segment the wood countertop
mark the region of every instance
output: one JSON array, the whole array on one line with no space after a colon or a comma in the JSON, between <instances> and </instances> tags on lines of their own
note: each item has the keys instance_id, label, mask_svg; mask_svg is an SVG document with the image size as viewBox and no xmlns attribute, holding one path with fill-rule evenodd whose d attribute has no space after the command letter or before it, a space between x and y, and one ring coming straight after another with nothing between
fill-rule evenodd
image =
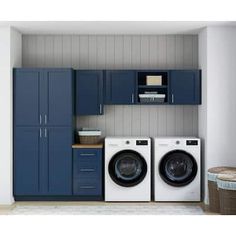
<instances>
[{"instance_id":1,"label":"wood countertop","mask_svg":"<svg viewBox=\"0 0 236 236\"><path fill-rule=\"evenodd\" d=\"M74 144L73 143L72 148L103 148L103 144Z\"/></svg>"}]
</instances>

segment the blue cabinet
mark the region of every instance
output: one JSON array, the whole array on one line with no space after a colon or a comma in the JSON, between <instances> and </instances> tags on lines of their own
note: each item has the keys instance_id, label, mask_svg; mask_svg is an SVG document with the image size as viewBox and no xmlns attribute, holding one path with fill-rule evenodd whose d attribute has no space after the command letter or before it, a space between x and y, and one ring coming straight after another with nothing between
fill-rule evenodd
<instances>
[{"instance_id":1,"label":"blue cabinet","mask_svg":"<svg viewBox=\"0 0 236 236\"><path fill-rule=\"evenodd\" d=\"M103 200L103 176L102 172L103 168L102 148L74 148L73 151L73 194L80 197L84 200Z\"/></svg>"},{"instance_id":2,"label":"blue cabinet","mask_svg":"<svg viewBox=\"0 0 236 236\"><path fill-rule=\"evenodd\" d=\"M105 104L134 104L136 99L135 96L136 92L136 71L128 70L108 70L107 72L106 70L105 87Z\"/></svg>"},{"instance_id":3,"label":"blue cabinet","mask_svg":"<svg viewBox=\"0 0 236 236\"><path fill-rule=\"evenodd\" d=\"M201 104L201 74L199 70L172 70L170 73L170 89L169 98L170 104Z\"/></svg>"},{"instance_id":4,"label":"blue cabinet","mask_svg":"<svg viewBox=\"0 0 236 236\"><path fill-rule=\"evenodd\" d=\"M22 126L35 126L40 124L42 117L40 117L43 109L40 105L42 96L42 85L43 87L42 78L43 74L41 70L33 69L18 69L14 71L14 115L15 125Z\"/></svg>"},{"instance_id":5,"label":"blue cabinet","mask_svg":"<svg viewBox=\"0 0 236 236\"><path fill-rule=\"evenodd\" d=\"M43 119L45 124L49 126L71 126L72 124L73 108L72 110L73 102L72 104L73 94L73 71L70 69L47 69L44 73L44 91L48 91L43 93L45 102L44 101L45 107L44 115Z\"/></svg>"},{"instance_id":6,"label":"blue cabinet","mask_svg":"<svg viewBox=\"0 0 236 236\"><path fill-rule=\"evenodd\" d=\"M103 71L93 70L77 70L76 73L76 114L79 115L99 115L103 114Z\"/></svg>"},{"instance_id":7,"label":"blue cabinet","mask_svg":"<svg viewBox=\"0 0 236 236\"><path fill-rule=\"evenodd\" d=\"M63 196L72 195L72 149L71 151L73 129L72 125L73 103L73 94L72 90L73 84L73 74L71 69L15 69L14 72L14 196Z\"/></svg>"},{"instance_id":8,"label":"blue cabinet","mask_svg":"<svg viewBox=\"0 0 236 236\"><path fill-rule=\"evenodd\" d=\"M17 127L14 131L14 195L40 195L40 170L39 168L41 156L42 153L40 151L42 144L40 138L40 129L37 127Z\"/></svg>"},{"instance_id":9,"label":"blue cabinet","mask_svg":"<svg viewBox=\"0 0 236 236\"><path fill-rule=\"evenodd\" d=\"M71 146L72 142L72 133L70 127L49 127L44 130L44 134L46 147L45 148L47 154L45 155L46 163L45 168L47 172L44 176L48 177L44 179L45 184L47 184L48 190L47 194L52 195L72 195L72 150Z\"/></svg>"},{"instance_id":10,"label":"blue cabinet","mask_svg":"<svg viewBox=\"0 0 236 236\"><path fill-rule=\"evenodd\" d=\"M14 69L14 123L18 126L35 126L39 125L60 126L72 126L73 106L72 100L73 98L73 73L72 69L58 69Z\"/></svg>"}]
</instances>

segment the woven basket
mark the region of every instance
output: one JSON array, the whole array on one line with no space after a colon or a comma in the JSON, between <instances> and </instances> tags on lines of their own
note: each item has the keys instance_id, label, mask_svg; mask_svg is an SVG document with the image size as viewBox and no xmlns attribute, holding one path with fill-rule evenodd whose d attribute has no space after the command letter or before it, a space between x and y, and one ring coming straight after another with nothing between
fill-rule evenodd
<instances>
[{"instance_id":1,"label":"woven basket","mask_svg":"<svg viewBox=\"0 0 236 236\"><path fill-rule=\"evenodd\" d=\"M219 213L220 211L220 204L219 193L217 185L217 176L221 173L226 172L236 172L236 168L232 167L228 167L222 166L224 167L214 167L209 169L208 172L208 182L209 200L209 207L210 211Z\"/></svg>"},{"instance_id":2,"label":"woven basket","mask_svg":"<svg viewBox=\"0 0 236 236\"><path fill-rule=\"evenodd\" d=\"M217 186L216 182L210 181L208 179L208 183L209 199L209 208L211 212L215 212L219 213L220 211L220 206L219 195Z\"/></svg>"},{"instance_id":3,"label":"woven basket","mask_svg":"<svg viewBox=\"0 0 236 236\"><path fill-rule=\"evenodd\" d=\"M98 144L100 141L100 136L79 136L79 142L82 144Z\"/></svg>"},{"instance_id":4,"label":"woven basket","mask_svg":"<svg viewBox=\"0 0 236 236\"><path fill-rule=\"evenodd\" d=\"M220 174L217 178L217 185L219 189L219 193L220 209L220 213L226 215L236 215L236 174Z\"/></svg>"}]
</instances>

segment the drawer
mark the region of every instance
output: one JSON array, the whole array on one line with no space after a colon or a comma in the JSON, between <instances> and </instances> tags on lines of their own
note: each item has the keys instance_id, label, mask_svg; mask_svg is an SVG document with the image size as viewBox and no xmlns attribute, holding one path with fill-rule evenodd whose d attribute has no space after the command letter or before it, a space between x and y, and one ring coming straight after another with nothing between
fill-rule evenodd
<instances>
[{"instance_id":1,"label":"drawer","mask_svg":"<svg viewBox=\"0 0 236 236\"><path fill-rule=\"evenodd\" d=\"M95 180L101 179L102 175L101 174L101 167L99 166L91 166L87 167L76 165L78 166L74 166L74 178L83 179L97 179Z\"/></svg>"},{"instance_id":2,"label":"drawer","mask_svg":"<svg viewBox=\"0 0 236 236\"><path fill-rule=\"evenodd\" d=\"M79 149L74 151L74 159L78 161L81 164L85 164L85 165L89 163L94 164L101 164L102 154L101 150L93 149Z\"/></svg>"},{"instance_id":3,"label":"drawer","mask_svg":"<svg viewBox=\"0 0 236 236\"><path fill-rule=\"evenodd\" d=\"M101 195L102 195L102 188L101 183L89 181L74 181L74 187L73 185L74 195L86 196Z\"/></svg>"}]
</instances>

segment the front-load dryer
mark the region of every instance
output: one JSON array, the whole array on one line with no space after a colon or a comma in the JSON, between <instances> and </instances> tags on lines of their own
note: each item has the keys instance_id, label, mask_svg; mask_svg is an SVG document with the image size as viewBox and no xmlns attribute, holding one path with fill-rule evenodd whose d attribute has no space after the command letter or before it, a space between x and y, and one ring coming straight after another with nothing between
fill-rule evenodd
<instances>
[{"instance_id":1,"label":"front-load dryer","mask_svg":"<svg viewBox=\"0 0 236 236\"><path fill-rule=\"evenodd\" d=\"M200 183L201 170L200 139L196 138L180 137L172 137L168 138L154 138L154 169L153 173L154 187L154 197L155 201L201 201L201 181Z\"/></svg>"},{"instance_id":2,"label":"front-load dryer","mask_svg":"<svg viewBox=\"0 0 236 236\"><path fill-rule=\"evenodd\" d=\"M151 142L150 138L144 137L107 137L105 140L105 201L151 201L151 178L150 174L151 168Z\"/></svg>"}]
</instances>

